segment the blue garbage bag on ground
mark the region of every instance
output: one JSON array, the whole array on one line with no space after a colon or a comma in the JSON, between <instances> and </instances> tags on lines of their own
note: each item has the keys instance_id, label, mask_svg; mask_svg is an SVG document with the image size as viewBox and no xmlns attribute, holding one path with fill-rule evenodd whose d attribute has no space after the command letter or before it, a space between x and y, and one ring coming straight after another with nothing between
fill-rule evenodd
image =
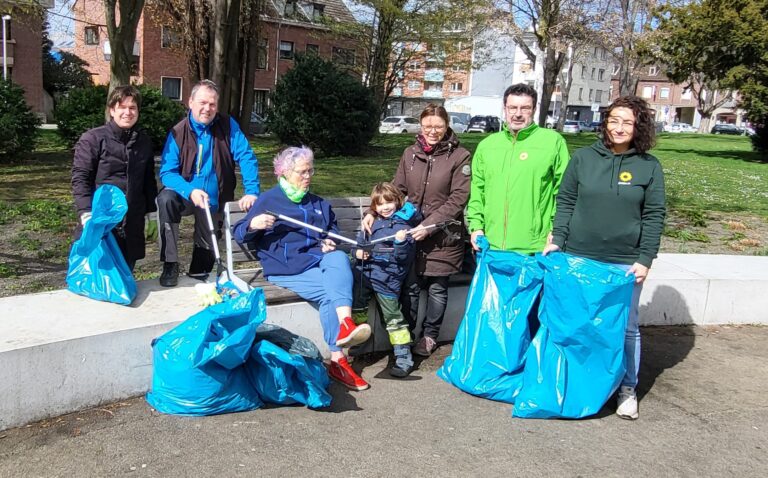
<instances>
[{"instance_id":1,"label":"blue garbage bag on ground","mask_svg":"<svg viewBox=\"0 0 768 478\"><path fill-rule=\"evenodd\" d=\"M527 317L542 287L543 271L535 258L511 252L489 250L487 240L481 236L481 248L476 271L470 286L464 317L458 329L451 354L437 373L440 378L466 392L481 397L512 404L520 389L525 355L531 339Z\"/></svg>"},{"instance_id":2,"label":"blue garbage bag on ground","mask_svg":"<svg viewBox=\"0 0 768 478\"><path fill-rule=\"evenodd\" d=\"M171 414L200 416L251 410L261 407L263 403L249 379L244 363L249 359L258 327L266 318L266 302L262 289L257 288L221 303L211 306L194 315L157 339L153 343L153 361L154 369L152 389L146 396L148 403L159 412Z\"/></svg>"},{"instance_id":3,"label":"blue garbage bag on ground","mask_svg":"<svg viewBox=\"0 0 768 478\"><path fill-rule=\"evenodd\" d=\"M133 301L137 292L135 280L111 231L122 221L128 208L125 196L118 187L111 185L103 185L96 189L93 197L91 218L85 225L81 236L73 245L70 251L68 271L66 281L70 291L93 299L127 305Z\"/></svg>"},{"instance_id":4,"label":"blue garbage bag on ground","mask_svg":"<svg viewBox=\"0 0 768 478\"><path fill-rule=\"evenodd\" d=\"M293 354L267 340L259 340L253 348L246 369L252 384L264 401L277 404L289 405L299 403L312 408L322 408L330 405L332 398L327 389L330 383L326 370L321 360L314 358L309 358L299 354Z\"/></svg>"},{"instance_id":5,"label":"blue garbage bag on ground","mask_svg":"<svg viewBox=\"0 0 768 478\"><path fill-rule=\"evenodd\" d=\"M624 339L635 276L626 276L623 270L611 265L562 253L552 253L545 257L539 256L538 260L544 269L544 290L539 312L540 327L529 348L525 360L522 388L515 401L513 416L527 418L547 418L551 417L580 418L597 413L618 387L625 372Z\"/></svg>"}]
</instances>

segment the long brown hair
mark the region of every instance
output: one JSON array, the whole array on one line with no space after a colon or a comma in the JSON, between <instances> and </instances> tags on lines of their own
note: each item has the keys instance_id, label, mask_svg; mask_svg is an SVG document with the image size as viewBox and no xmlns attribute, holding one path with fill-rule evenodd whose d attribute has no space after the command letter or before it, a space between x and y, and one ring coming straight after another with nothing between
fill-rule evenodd
<instances>
[{"instance_id":1,"label":"long brown hair","mask_svg":"<svg viewBox=\"0 0 768 478\"><path fill-rule=\"evenodd\" d=\"M645 100L636 96L630 95L618 98L609 105L600 128L603 143L608 149L612 149L614 145L607 131L607 122L612 112L615 108L622 107L632 110L635 118L635 122L631 144L638 153L645 153L655 146L655 127L654 112Z\"/></svg>"}]
</instances>

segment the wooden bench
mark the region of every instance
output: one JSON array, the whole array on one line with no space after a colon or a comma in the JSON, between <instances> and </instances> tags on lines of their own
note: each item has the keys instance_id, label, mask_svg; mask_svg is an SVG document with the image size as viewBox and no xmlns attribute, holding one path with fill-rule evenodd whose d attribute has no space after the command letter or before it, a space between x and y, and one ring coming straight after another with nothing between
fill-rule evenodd
<instances>
[{"instance_id":1,"label":"wooden bench","mask_svg":"<svg viewBox=\"0 0 768 478\"><path fill-rule=\"evenodd\" d=\"M233 226L246 215L237 202L227 202L224 209L224 232L226 248L226 261L227 269L240 277L253 287L260 287L264 289L267 302L271 304L301 300L295 293L270 283L263 278L262 269L256 256L235 240L232 231ZM338 198L325 198L330 204L336 217L339 230L341 235L354 239L361 228L361 220L370 203L370 197L340 197ZM339 244L339 249L349 251L349 244ZM235 268L235 264L246 267Z\"/></svg>"}]
</instances>

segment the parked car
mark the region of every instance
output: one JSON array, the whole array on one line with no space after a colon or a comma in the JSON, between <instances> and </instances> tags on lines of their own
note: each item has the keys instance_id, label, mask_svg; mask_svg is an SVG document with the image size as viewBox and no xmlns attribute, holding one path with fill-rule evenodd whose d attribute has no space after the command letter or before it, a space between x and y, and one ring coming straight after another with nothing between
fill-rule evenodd
<instances>
[{"instance_id":1,"label":"parked car","mask_svg":"<svg viewBox=\"0 0 768 478\"><path fill-rule=\"evenodd\" d=\"M462 121L459 117L452 115L450 117L450 126L453 131L458 134L466 132L467 128L468 128L467 124Z\"/></svg>"},{"instance_id":2,"label":"parked car","mask_svg":"<svg viewBox=\"0 0 768 478\"><path fill-rule=\"evenodd\" d=\"M471 119L471 114L462 112L450 112L449 110L448 115L450 116L454 116L458 118L460 122L464 124L464 125L468 125Z\"/></svg>"},{"instance_id":3,"label":"parked car","mask_svg":"<svg viewBox=\"0 0 768 478\"><path fill-rule=\"evenodd\" d=\"M410 133L420 133L420 123L416 118L408 116L390 116L392 117L387 117L380 123L379 132L387 134Z\"/></svg>"},{"instance_id":4,"label":"parked car","mask_svg":"<svg viewBox=\"0 0 768 478\"><path fill-rule=\"evenodd\" d=\"M721 123L723 124L717 124L712 128L711 133L714 134L739 135L745 134L742 129L733 124Z\"/></svg>"},{"instance_id":5,"label":"parked car","mask_svg":"<svg viewBox=\"0 0 768 478\"><path fill-rule=\"evenodd\" d=\"M675 133L696 133L697 129L686 123L673 123L668 125L664 128L666 132Z\"/></svg>"},{"instance_id":6,"label":"parked car","mask_svg":"<svg viewBox=\"0 0 768 478\"><path fill-rule=\"evenodd\" d=\"M595 132L599 132L602 124L602 121L593 121L588 124L588 127L587 131Z\"/></svg>"},{"instance_id":7,"label":"parked car","mask_svg":"<svg viewBox=\"0 0 768 478\"><path fill-rule=\"evenodd\" d=\"M579 121L573 120L566 120L563 126L562 133L580 133L582 129L582 125Z\"/></svg>"},{"instance_id":8,"label":"parked car","mask_svg":"<svg viewBox=\"0 0 768 478\"><path fill-rule=\"evenodd\" d=\"M248 132L250 135L261 134L266 133L266 119L257 113L256 112L252 112L249 124Z\"/></svg>"},{"instance_id":9,"label":"parked car","mask_svg":"<svg viewBox=\"0 0 768 478\"><path fill-rule=\"evenodd\" d=\"M473 116L469 123L466 132L479 132L483 133L500 131L501 126L501 121L499 117L495 116Z\"/></svg>"}]
</instances>

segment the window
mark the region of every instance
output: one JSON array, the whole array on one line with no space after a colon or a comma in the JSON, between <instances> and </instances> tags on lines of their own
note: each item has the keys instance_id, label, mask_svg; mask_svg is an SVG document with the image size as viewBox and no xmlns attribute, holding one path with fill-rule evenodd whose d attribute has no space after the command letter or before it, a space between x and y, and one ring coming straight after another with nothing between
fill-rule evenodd
<instances>
[{"instance_id":1,"label":"window","mask_svg":"<svg viewBox=\"0 0 768 478\"><path fill-rule=\"evenodd\" d=\"M254 89L254 100L253 111L263 117L265 113L268 106L269 90L264 90Z\"/></svg>"},{"instance_id":2,"label":"window","mask_svg":"<svg viewBox=\"0 0 768 478\"><path fill-rule=\"evenodd\" d=\"M531 62L527 61L524 62L520 64L520 70L523 74L532 70L532 66Z\"/></svg>"},{"instance_id":3,"label":"window","mask_svg":"<svg viewBox=\"0 0 768 478\"><path fill-rule=\"evenodd\" d=\"M161 28L161 48L178 48L181 43L179 32L169 27L163 26Z\"/></svg>"},{"instance_id":4,"label":"window","mask_svg":"<svg viewBox=\"0 0 768 478\"><path fill-rule=\"evenodd\" d=\"M164 96L177 101L181 101L182 93L182 79L178 77L161 77L161 87L163 96Z\"/></svg>"},{"instance_id":5,"label":"window","mask_svg":"<svg viewBox=\"0 0 768 478\"><path fill-rule=\"evenodd\" d=\"M645 98L651 98L652 96L653 90L651 86L644 86L642 92L642 97Z\"/></svg>"},{"instance_id":6,"label":"window","mask_svg":"<svg viewBox=\"0 0 768 478\"><path fill-rule=\"evenodd\" d=\"M596 68L592 68L591 71L591 75L590 77L593 81L595 78L595 76Z\"/></svg>"},{"instance_id":7,"label":"window","mask_svg":"<svg viewBox=\"0 0 768 478\"><path fill-rule=\"evenodd\" d=\"M670 89L668 88L661 88L660 91L660 99L668 99L669 97Z\"/></svg>"},{"instance_id":8,"label":"window","mask_svg":"<svg viewBox=\"0 0 768 478\"><path fill-rule=\"evenodd\" d=\"M99 32L98 27L94 26L89 26L84 28L84 40L86 45L99 45Z\"/></svg>"},{"instance_id":9,"label":"window","mask_svg":"<svg viewBox=\"0 0 768 478\"><path fill-rule=\"evenodd\" d=\"M601 53L600 58L601 60L605 60L607 55L607 54L605 49L601 49Z\"/></svg>"},{"instance_id":10,"label":"window","mask_svg":"<svg viewBox=\"0 0 768 478\"><path fill-rule=\"evenodd\" d=\"M421 86L419 81L415 80L409 80L407 85L409 90L418 90L420 87Z\"/></svg>"},{"instance_id":11,"label":"window","mask_svg":"<svg viewBox=\"0 0 768 478\"><path fill-rule=\"evenodd\" d=\"M312 17L313 21L317 22L321 21L324 16L324 5L319 4L317 3L313 3L312 6Z\"/></svg>"},{"instance_id":12,"label":"window","mask_svg":"<svg viewBox=\"0 0 768 478\"><path fill-rule=\"evenodd\" d=\"M292 60L294 57L294 42L286 41L281 41L280 44L279 59Z\"/></svg>"},{"instance_id":13,"label":"window","mask_svg":"<svg viewBox=\"0 0 768 478\"><path fill-rule=\"evenodd\" d=\"M604 69L600 69L598 73L598 79L599 81L603 81L604 79L605 70Z\"/></svg>"},{"instance_id":14,"label":"window","mask_svg":"<svg viewBox=\"0 0 768 478\"><path fill-rule=\"evenodd\" d=\"M5 30L6 35L5 39L8 40L12 40L13 36L12 35L12 27L11 29L12 23L12 19L8 20L7 19L4 23L6 28L6 32ZM10 66L9 68L9 78L10 76Z\"/></svg>"},{"instance_id":15,"label":"window","mask_svg":"<svg viewBox=\"0 0 768 478\"><path fill-rule=\"evenodd\" d=\"M589 89L588 100L590 102L594 101L593 100L593 89Z\"/></svg>"},{"instance_id":16,"label":"window","mask_svg":"<svg viewBox=\"0 0 768 478\"><path fill-rule=\"evenodd\" d=\"M451 68L452 71L455 72L461 72L462 70L461 65L453 65Z\"/></svg>"},{"instance_id":17,"label":"window","mask_svg":"<svg viewBox=\"0 0 768 478\"><path fill-rule=\"evenodd\" d=\"M408 69L412 71L419 70L420 68L420 64L417 62L412 62L408 64Z\"/></svg>"},{"instance_id":18,"label":"window","mask_svg":"<svg viewBox=\"0 0 768 478\"><path fill-rule=\"evenodd\" d=\"M596 59L598 56L598 49L599 49L598 47L594 47L593 54L593 55Z\"/></svg>"},{"instance_id":19,"label":"window","mask_svg":"<svg viewBox=\"0 0 768 478\"><path fill-rule=\"evenodd\" d=\"M598 103L602 101L602 90L599 90L599 89L595 91L595 102Z\"/></svg>"},{"instance_id":20,"label":"window","mask_svg":"<svg viewBox=\"0 0 768 478\"><path fill-rule=\"evenodd\" d=\"M295 17L297 8L296 7L296 0L286 0L284 8L284 16L290 18L291 18Z\"/></svg>"},{"instance_id":21,"label":"window","mask_svg":"<svg viewBox=\"0 0 768 478\"><path fill-rule=\"evenodd\" d=\"M581 71L581 78L584 79L586 74L586 66L582 66Z\"/></svg>"},{"instance_id":22,"label":"window","mask_svg":"<svg viewBox=\"0 0 768 478\"><path fill-rule=\"evenodd\" d=\"M315 55L319 54L319 45L315 44L307 44L306 47L306 52L308 53L317 54Z\"/></svg>"},{"instance_id":23,"label":"window","mask_svg":"<svg viewBox=\"0 0 768 478\"><path fill-rule=\"evenodd\" d=\"M355 64L355 50L337 47L332 47L332 60L336 63L343 65L354 66Z\"/></svg>"},{"instance_id":24,"label":"window","mask_svg":"<svg viewBox=\"0 0 768 478\"><path fill-rule=\"evenodd\" d=\"M419 124L419 121L414 118L408 117L406 118L404 118L404 122L408 124Z\"/></svg>"},{"instance_id":25,"label":"window","mask_svg":"<svg viewBox=\"0 0 768 478\"><path fill-rule=\"evenodd\" d=\"M656 66L652 66L650 67L649 68L649 76L656 76L658 71L657 67Z\"/></svg>"},{"instance_id":26,"label":"window","mask_svg":"<svg viewBox=\"0 0 768 478\"><path fill-rule=\"evenodd\" d=\"M463 91L463 83L459 82L453 82L455 83L451 83L451 89L449 89L453 92L459 92Z\"/></svg>"},{"instance_id":27,"label":"window","mask_svg":"<svg viewBox=\"0 0 768 478\"><path fill-rule=\"evenodd\" d=\"M257 50L257 56L256 69L267 69L268 65L268 40L265 38L261 38L258 43Z\"/></svg>"},{"instance_id":28,"label":"window","mask_svg":"<svg viewBox=\"0 0 768 478\"><path fill-rule=\"evenodd\" d=\"M579 101L583 101L583 88L579 88L578 99Z\"/></svg>"}]
</instances>

